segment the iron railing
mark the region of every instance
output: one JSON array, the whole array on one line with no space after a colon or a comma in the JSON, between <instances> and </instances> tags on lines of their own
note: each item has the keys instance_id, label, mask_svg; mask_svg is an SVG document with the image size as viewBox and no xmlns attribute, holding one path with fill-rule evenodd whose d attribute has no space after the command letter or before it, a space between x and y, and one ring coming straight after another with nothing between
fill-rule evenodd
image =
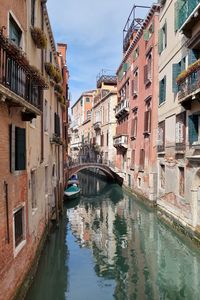
<instances>
[{"instance_id":1,"label":"iron railing","mask_svg":"<svg viewBox=\"0 0 200 300\"><path fill-rule=\"evenodd\" d=\"M200 70L195 70L194 72L189 75L183 80L179 83L178 84L178 90L179 88L178 96L178 100L181 101L182 101L182 99L188 96L194 92L198 89L200 88Z\"/></svg>"},{"instance_id":2,"label":"iron railing","mask_svg":"<svg viewBox=\"0 0 200 300\"><path fill-rule=\"evenodd\" d=\"M184 0L186 1L182 1L182 5L180 5L178 13L178 22L179 28L183 25L188 18L199 4L200 4L199 0Z\"/></svg>"},{"instance_id":3,"label":"iron railing","mask_svg":"<svg viewBox=\"0 0 200 300\"><path fill-rule=\"evenodd\" d=\"M26 69L12 56L9 54L8 50L3 48L0 43L0 83L13 92L38 109L42 111L42 100L41 102L42 94L42 88L35 83L33 78L28 74Z\"/></svg>"}]
</instances>

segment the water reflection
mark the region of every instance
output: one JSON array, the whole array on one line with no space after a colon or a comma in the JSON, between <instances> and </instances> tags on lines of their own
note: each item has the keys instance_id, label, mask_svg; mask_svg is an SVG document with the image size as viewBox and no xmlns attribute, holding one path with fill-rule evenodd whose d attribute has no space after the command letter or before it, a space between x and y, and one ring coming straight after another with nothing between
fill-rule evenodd
<instances>
[{"instance_id":1,"label":"water reflection","mask_svg":"<svg viewBox=\"0 0 200 300\"><path fill-rule=\"evenodd\" d=\"M62 300L66 299L66 294L68 287L68 249L65 241L67 233L66 218L62 218L59 228L53 228L50 236L50 240L47 241L44 251L42 253L39 264L35 279L27 295L26 300L52 300L50 299L58 300Z\"/></svg>"},{"instance_id":2,"label":"water reflection","mask_svg":"<svg viewBox=\"0 0 200 300\"><path fill-rule=\"evenodd\" d=\"M147 208L122 191L121 187L115 184L108 184L104 181L97 179L93 175L84 173L79 177L82 190L82 196L75 201L66 203L67 212L60 229L53 238L53 245L48 246L42 259L37 277L27 299L33 300L44 299L53 300L57 299L80 300L108 300L115 299L119 300L148 299L171 299L175 300L184 299L200 299L199 293L200 279L200 258L199 251L178 236L161 222L153 211Z\"/></svg>"},{"instance_id":3,"label":"water reflection","mask_svg":"<svg viewBox=\"0 0 200 300\"><path fill-rule=\"evenodd\" d=\"M125 194L122 195L122 191L120 187L112 185L106 188L100 183L105 191L101 198L96 197L88 201L87 197L82 197L77 208L68 211L68 215L71 231L77 242L81 248L85 247L91 250L94 263L94 269L97 276L106 280L114 281L113 298L119 299L199 299L198 287L200 283L200 260L199 253L194 249L189 248L187 244L180 240L180 238L159 221L153 211L143 207L132 198ZM92 178L92 186L95 187L95 178ZM84 194L87 195L87 188L85 185Z\"/></svg>"}]
</instances>

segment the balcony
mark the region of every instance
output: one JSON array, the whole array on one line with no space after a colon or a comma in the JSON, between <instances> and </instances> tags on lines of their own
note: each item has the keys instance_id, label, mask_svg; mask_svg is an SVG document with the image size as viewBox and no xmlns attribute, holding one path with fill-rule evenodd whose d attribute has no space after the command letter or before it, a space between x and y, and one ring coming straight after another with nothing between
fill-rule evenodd
<instances>
[{"instance_id":1,"label":"balcony","mask_svg":"<svg viewBox=\"0 0 200 300\"><path fill-rule=\"evenodd\" d=\"M121 136L117 136L113 138L113 144L115 148L120 148L127 149L128 147L128 136L126 135L119 135Z\"/></svg>"},{"instance_id":2,"label":"balcony","mask_svg":"<svg viewBox=\"0 0 200 300\"><path fill-rule=\"evenodd\" d=\"M178 24L178 28L180 28L185 36L190 37L191 37L192 30L195 24L198 22L200 9L200 5L199 0L187 0L182 2L182 6L181 4L179 8L178 6L177 20Z\"/></svg>"},{"instance_id":3,"label":"balcony","mask_svg":"<svg viewBox=\"0 0 200 300\"><path fill-rule=\"evenodd\" d=\"M98 121L93 124L94 130L97 130L95 131L101 130L101 123L102 122Z\"/></svg>"},{"instance_id":4,"label":"balcony","mask_svg":"<svg viewBox=\"0 0 200 300\"><path fill-rule=\"evenodd\" d=\"M2 100L7 102L11 106L19 106L26 109L23 113L25 121L29 120L26 116L36 117L36 115L40 115L42 112L42 90L48 87L43 77L38 69L30 65L26 57L25 53L8 39L4 37L2 31L0 31L0 95Z\"/></svg>"},{"instance_id":5,"label":"balcony","mask_svg":"<svg viewBox=\"0 0 200 300\"><path fill-rule=\"evenodd\" d=\"M178 100L181 105L186 109L190 109L192 101L194 101L200 93L200 66L197 68L191 68L186 71L186 74L182 79L177 82L179 91L178 94Z\"/></svg>"},{"instance_id":6,"label":"balcony","mask_svg":"<svg viewBox=\"0 0 200 300\"><path fill-rule=\"evenodd\" d=\"M117 118L121 118L123 116L128 114L129 112L129 103L127 99L125 99L121 101L116 105L115 110L115 117Z\"/></svg>"}]
</instances>

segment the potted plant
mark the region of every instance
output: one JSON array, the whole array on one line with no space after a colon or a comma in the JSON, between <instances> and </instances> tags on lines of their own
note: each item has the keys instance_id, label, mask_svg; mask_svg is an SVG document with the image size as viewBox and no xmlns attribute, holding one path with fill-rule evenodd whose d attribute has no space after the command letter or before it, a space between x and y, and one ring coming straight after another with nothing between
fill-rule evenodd
<instances>
[{"instance_id":1,"label":"potted plant","mask_svg":"<svg viewBox=\"0 0 200 300\"><path fill-rule=\"evenodd\" d=\"M60 84L56 84L54 87L54 90L60 94L64 93L63 92L63 89L61 85Z\"/></svg>"},{"instance_id":2,"label":"potted plant","mask_svg":"<svg viewBox=\"0 0 200 300\"><path fill-rule=\"evenodd\" d=\"M45 69L47 73L51 79L54 79L55 73L55 68L52 63L48 62L49 63L45 63Z\"/></svg>"},{"instance_id":3,"label":"potted plant","mask_svg":"<svg viewBox=\"0 0 200 300\"><path fill-rule=\"evenodd\" d=\"M37 48L41 49L45 49L47 46L47 39L46 35L40 28L36 27L32 28L31 29L31 34L36 46L37 46Z\"/></svg>"},{"instance_id":4,"label":"potted plant","mask_svg":"<svg viewBox=\"0 0 200 300\"><path fill-rule=\"evenodd\" d=\"M55 70L54 81L57 83L61 82L62 77L61 76L60 70L56 69Z\"/></svg>"}]
</instances>

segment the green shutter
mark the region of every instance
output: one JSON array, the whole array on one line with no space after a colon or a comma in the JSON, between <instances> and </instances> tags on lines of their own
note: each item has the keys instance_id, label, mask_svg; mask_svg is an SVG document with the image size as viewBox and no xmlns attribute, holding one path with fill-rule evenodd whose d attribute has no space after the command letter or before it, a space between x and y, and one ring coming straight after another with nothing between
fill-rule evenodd
<instances>
[{"instance_id":1,"label":"green shutter","mask_svg":"<svg viewBox=\"0 0 200 300\"><path fill-rule=\"evenodd\" d=\"M26 168L26 130L23 128L16 127L15 134L15 169L18 170L25 170Z\"/></svg>"},{"instance_id":2,"label":"green shutter","mask_svg":"<svg viewBox=\"0 0 200 300\"><path fill-rule=\"evenodd\" d=\"M123 72L126 72L128 68L128 64L126 63L124 63L123 66Z\"/></svg>"},{"instance_id":3,"label":"green shutter","mask_svg":"<svg viewBox=\"0 0 200 300\"><path fill-rule=\"evenodd\" d=\"M160 31L159 29L158 38L158 51L160 55L163 50L163 33L162 28Z\"/></svg>"},{"instance_id":4,"label":"green shutter","mask_svg":"<svg viewBox=\"0 0 200 300\"><path fill-rule=\"evenodd\" d=\"M191 49L190 48L188 55L188 65L190 65L196 61L197 60L195 51Z\"/></svg>"},{"instance_id":5,"label":"green shutter","mask_svg":"<svg viewBox=\"0 0 200 300\"><path fill-rule=\"evenodd\" d=\"M178 64L173 64L172 67L172 91L175 93L179 92L178 91L178 86L176 82L176 79L178 75L179 75L181 70L180 69L180 65Z\"/></svg>"},{"instance_id":6,"label":"green shutter","mask_svg":"<svg viewBox=\"0 0 200 300\"><path fill-rule=\"evenodd\" d=\"M163 81L163 103L166 99L166 76L164 76Z\"/></svg>"},{"instance_id":7,"label":"green shutter","mask_svg":"<svg viewBox=\"0 0 200 300\"><path fill-rule=\"evenodd\" d=\"M181 72L185 70L185 60L186 62L185 58L185 56L181 61Z\"/></svg>"},{"instance_id":8,"label":"green shutter","mask_svg":"<svg viewBox=\"0 0 200 300\"><path fill-rule=\"evenodd\" d=\"M199 116L197 115L192 115L188 117L190 118L188 120L189 134L189 143L191 144L196 141L198 140L198 120Z\"/></svg>"},{"instance_id":9,"label":"green shutter","mask_svg":"<svg viewBox=\"0 0 200 300\"><path fill-rule=\"evenodd\" d=\"M174 5L174 31L177 31L179 28L179 1L176 1Z\"/></svg>"},{"instance_id":10,"label":"green shutter","mask_svg":"<svg viewBox=\"0 0 200 300\"><path fill-rule=\"evenodd\" d=\"M149 39L149 30L144 30L144 35L143 33L144 41L148 41Z\"/></svg>"},{"instance_id":11,"label":"green shutter","mask_svg":"<svg viewBox=\"0 0 200 300\"><path fill-rule=\"evenodd\" d=\"M165 42L164 40L165 43L164 48L168 47L167 46L167 22L165 21L164 29L165 33Z\"/></svg>"},{"instance_id":12,"label":"green shutter","mask_svg":"<svg viewBox=\"0 0 200 300\"><path fill-rule=\"evenodd\" d=\"M162 79L159 83L159 103L160 105L163 101L162 102L163 96L163 88Z\"/></svg>"}]
</instances>

